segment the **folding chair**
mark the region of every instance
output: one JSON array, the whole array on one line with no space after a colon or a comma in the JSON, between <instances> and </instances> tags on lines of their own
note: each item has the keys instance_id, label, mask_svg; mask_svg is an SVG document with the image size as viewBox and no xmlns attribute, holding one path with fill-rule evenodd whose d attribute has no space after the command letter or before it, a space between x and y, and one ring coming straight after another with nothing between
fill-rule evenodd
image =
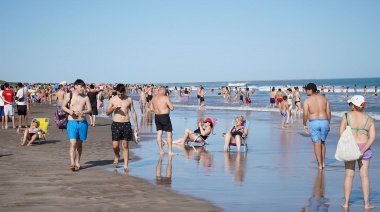
<instances>
[{"instance_id":1,"label":"folding chair","mask_svg":"<svg viewBox=\"0 0 380 212\"><path fill-rule=\"evenodd\" d=\"M184 143L186 144L193 147L196 151L198 151L194 148L194 144L201 144L201 146L203 146L207 144L208 144L207 140L210 136L211 134L205 139L200 135L199 135L192 141L188 141ZM212 130L212 134L215 135L215 134L214 130L217 123L217 119L215 117L212 121L213 126Z\"/></svg>"},{"instance_id":2,"label":"folding chair","mask_svg":"<svg viewBox=\"0 0 380 212\"><path fill-rule=\"evenodd\" d=\"M247 140L248 134L243 138L243 142L245 142L240 145L244 147L243 148L244 152L248 151L248 142ZM244 123L243 121L242 126L246 127L248 132L249 132L249 122L248 120L244 120ZM228 151L230 151L230 147L232 146L236 146L236 143L230 142L229 144ZM236 126L236 125L235 121L232 121L232 126Z\"/></svg>"},{"instance_id":3,"label":"folding chair","mask_svg":"<svg viewBox=\"0 0 380 212\"><path fill-rule=\"evenodd\" d=\"M30 126L31 128L33 123L36 119L39 123L39 128L42 130L47 131L49 123L49 118L34 118L31 123ZM46 141L46 133L42 132L40 132L39 131L38 136L37 140L39 145L41 141ZM23 138L21 138L21 143L23 142Z\"/></svg>"}]
</instances>

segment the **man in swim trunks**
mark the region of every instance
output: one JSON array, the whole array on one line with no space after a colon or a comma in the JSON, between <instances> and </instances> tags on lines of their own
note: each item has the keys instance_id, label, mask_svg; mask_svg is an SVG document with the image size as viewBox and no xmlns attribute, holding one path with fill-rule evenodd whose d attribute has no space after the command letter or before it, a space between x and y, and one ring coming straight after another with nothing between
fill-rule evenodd
<instances>
[{"instance_id":1,"label":"man in swim trunks","mask_svg":"<svg viewBox=\"0 0 380 212\"><path fill-rule=\"evenodd\" d=\"M129 172L130 170L128 166L129 151L128 142L132 140L132 129L130 121L129 113L130 111L135 127L135 133L138 133L138 127L137 116L134 107L132 98L126 95L126 89L124 84L118 84L116 87L117 96L111 98L108 104L106 112L107 115L114 113L113 118L113 122L111 126L113 148L115 155L114 163L113 164L116 169L119 163L120 153L120 142L122 143L124 163L124 171Z\"/></svg>"},{"instance_id":2,"label":"man in swim trunks","mask_svg":"<svg viewBox=\"0 0 380 212\"><path fill-rule=\"evenodd\" d=\"M163 143L162 137L163 131L167 131L166 132L167 137L166 140L168 144L168 151L169 155L175 155L177 154L172 151L172 126L170 118L169 113L174 110L174 108L168 96L165 95L165 87L160 87L156 96L154 96L151 102L150 108L155 114L155 121L157 132L157 136L156 138L160 153L161 154L165 154L162 147L162 141Z\"/></svg>"},{"instance_id":3,"label":"man in swim trunks","mask_svg":"<svg viewBox=\"0 0 380 212\"><path fill-rule=\"evenodd\" d=\"M201 98L200 100L201 96L201 92L202 86L201 84L197 89L196 91L197 95L198 103L198 107L202 106L201 105Z\"/></svg>"},{"instance_id":4,"label":"man in swim trunks","mask_svg":"<svg viewBox=\"0 0 380 212\"><path fill-rule=\"evenodd\" d=\"M314 83L310 83L305 87L308 98L304 101L303 110L303 120L304 130L307 134L311 134L311 138L314 145L314 150L315 154L318 164L319 169L323 169L325 165L325 155L326 151L325 142L327 135L330 129L330 125L331 115L330 105L327 99L321 95L317 94L317 87ZM307 123L308 119L310 121Z\"/></svg>"},{"instance_id":5,"label":"man in swim trunks","mask_svg":"<svg viewBox=\"0 0 380 212\"><path fill-rule=\"evenodd\" d=\"M280 87L276 93L275 98L278 104L280 104L283 100L283 95Z\"/></svg>"},{"instance_id":6,"label":"man in swim trunks","mask_svg":"<svg viewBox=\"0 0 380 212\"><path fill-rule=\"evenodd\" d=\"M270 107L275 107L275 98L276 94L275 87L272 87L271 91L269 95L270 95Z\"/></svg>"},{"instance_id":7,"label":"man in swim trunks","mask_svg":"<svg viewBox=\"0 0 380 212\"><path fill-rule=\"evenodd\" d=\"M90 114L92 111L91 103L88 97L84 92L86 85L83 80L78 79L74 82L75 90L71 93L66 94L62 104L62 108L68 115L67 131L68 137L70 141L70 159L71 163L70 167L71 171L73 171L81 169L80 161L82 150L82 144L87 138L88 124L86 118L86 114Z\"/></svg>"}]
</instances>

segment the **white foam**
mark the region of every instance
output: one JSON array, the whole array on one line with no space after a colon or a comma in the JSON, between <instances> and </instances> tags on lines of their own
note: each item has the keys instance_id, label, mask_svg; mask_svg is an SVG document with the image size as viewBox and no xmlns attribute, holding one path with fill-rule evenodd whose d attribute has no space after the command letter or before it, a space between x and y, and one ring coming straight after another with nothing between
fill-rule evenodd
<instances>
[{"instance_id":1,"label":"white foam","mask_svg":"<svg viewBox=\"0 0 380 212\"><path fill-rule=\"evenodd\" d=\"M228 86L235 87L241 87L246 85L246 83L228 83Z\"/></svg>"}]
</instances>

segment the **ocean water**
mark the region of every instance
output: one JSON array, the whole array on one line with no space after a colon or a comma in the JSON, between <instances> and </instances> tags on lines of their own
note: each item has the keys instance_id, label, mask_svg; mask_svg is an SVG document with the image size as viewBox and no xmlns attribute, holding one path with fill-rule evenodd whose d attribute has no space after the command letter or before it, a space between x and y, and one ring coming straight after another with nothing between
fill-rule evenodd
<instances>
[{"instance_id":1,"label":"ocean water","mask_svg":"<svg viewBox=\"0 0 380 212\"><path fill-rule=\"evenodd\" d=\"M342 85L352 87L356 84L358 89L357 94L363 95L362 87L371 85L379 86L380 78L368 79L312 80L225 82L166 84L171 88L182 86L204 86L207 92L205 99L206 106L203 110L198 108L195 90L191 93L188 103L179 97L179 92L172 92L171 99L176 109L170 113L173 125L173 139L177 139L183 136L183 132L187 128L194 129L197 120L209 117L218 119L214 134L208 138L209 145L194 148L190 147L174 146L173 150L180 155L171 158L167 155L160 156L157 148L154 115L150 114L143 116L140 112L137 101L134 109L138 112L141 141L138 148L131 151L142 159L128 164L133 171L128 174L145 179L153 184L170 188L184 194L208 200L221 207L226 211L343 211L340 206L343 201L343 195L344 163L337 161L334 157L337 142L339 138L338 131L340 120L343 113L349 110L345 90L342 94L337 87ZM281 120L277 109L269 108L269 90L273 85L277 88L288 86L301 86L313 81L317 86L330 84L335 86L335 92L329 94L325 92L330 102L333 117L331 129L326 142L326 168L322 171L318 170L310 137L303 132L302 120L296 120L282 131L280 126ZM247 152L237 153L235 149L228 153L223 152L224 141L221 134L229 129L234 118L240 114L250 121ZM254 96L250 95L253 104L247 108L245 104L225 103L224 98L217 94L217 88L227 85L241 87L247 86L255 89ZM369 173L371 182L370 201L378 208L370 211L379 211L380 205L380 189L375 182L380 174L380 144L377 140L372 147L373 154ZM363 211L363 199L361 191L360 177L356 171L350 203L350 211ZM371 86L368 90L367 105L365 111L374 117L378 130L380 121L380 108L378 98L372 96ZM122 166L115 171L111 164L106 170L123 174ZM307 97L305 93L301 91L302 101ZM139 99L137 95L132 94L134 101ZM211 88L216 90L212 93L208 92ZM349 90L351 96L356 92Z\"/></svg>"},{"instance_id":2,"label":"ocean water","mask_svg":"<svg viewBox=\"0 0 380 212\"><path fill-rule=\"evenodd\" d=\"M209 82L187 83L176 83L166 84L172 92L171 99L174 105L174 106L186 108L197 108L196 88L200 85L204 87L206 92L205 101L206 110L208 109L221 110L260 111L264 112L277 111L277 109L269 108L269 95L271 87L280 88L284 90L289 87L293 89L296 85L300 88L301 100L301 104L307 97L306 93L302 91L302 86L312 82L318 86L319 90L323 84L325 86L325 90L321 93L326 95L330 103L332 114L332 116L341 117L343 113L350 109L347 104L346 89L348 87L349 95L350 97L357 94L364 96L364 86L367 86L367 95L366 100L367 106L364 111L373 117L376 121L380 121L380 110L379 97L373 96L374 90L374 86L380 87L380 78L363 78L359 79L341 79L297 80L271 81L256 81L234 82ZM232 102L226 103L223 96L218 94L218 89L223 86L227 86L242 88L248 87L255 90L254 94L250 93L250 96L252 103L250 107L246 107L245 104L237 104ZM184 99L179 97L179 91L174 92L174 87L182 87L187 87L191 86L193 89L189 96L189 101L185 103ZM327 91L327 86L334 86L334 90L329 93ZM233 91L231 94L231 99L233 102L234 96ZM341 92L340 87L345 86L345 89ZM357 88L356 93L354 88L355 84ZM214 88L213 92L209 91Z\"/></svg>"}]
</instances>

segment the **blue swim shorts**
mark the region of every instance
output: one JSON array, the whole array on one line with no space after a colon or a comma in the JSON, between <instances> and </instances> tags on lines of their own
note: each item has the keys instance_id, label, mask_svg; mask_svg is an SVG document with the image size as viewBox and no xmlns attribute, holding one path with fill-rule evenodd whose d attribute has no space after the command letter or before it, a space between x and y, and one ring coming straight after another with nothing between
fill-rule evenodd
<instances>
[{"instance_id":1,"label":"blue swim shorts","mask_svg":"<svg viewBox=\"0 0 380 212\"><path fill-rule=\"evenodd\" d=\"M320 141L326 141L326 138L329 131L329 121L324 119L313 119L315 120L310 120L308 123L308 128L311 135L311 138L314 143Z\"/></svg>"},{"instance_id":2,"label":"blue swim shorts","mask_svg":"<svg viewBox=\"0 0 380 212\"><path fill-rule=\"evenodd\" d=\"M87 139L88 125L88 124L87 120L78 121L72 120L68 120L67 127L67 134L69 139L78 139L84 141Z\"/></svg>"}]
</instances>

